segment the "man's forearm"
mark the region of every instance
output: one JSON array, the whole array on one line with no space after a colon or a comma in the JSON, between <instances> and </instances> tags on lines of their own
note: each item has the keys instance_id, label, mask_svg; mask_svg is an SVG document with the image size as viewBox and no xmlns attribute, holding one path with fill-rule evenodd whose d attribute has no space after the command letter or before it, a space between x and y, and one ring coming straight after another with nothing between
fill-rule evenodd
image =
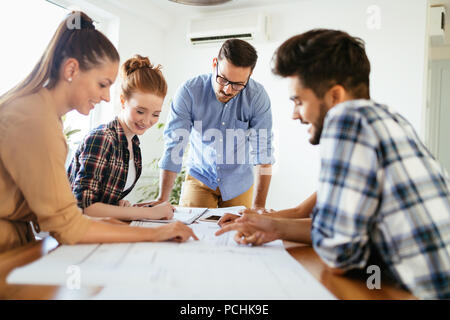
<instances>
[{"instance_id":1,"label":"man's forearm","mask_svg":"<svg viewBox=\"0 0 450 320\"><path fill-rule=\"evenodd\" d=\"M272 168L271 163L266 165L256 165L257 170L256 189L255 187L256 193L253 202L253 208L265 208L266 200L268 193L271 180Z\"/></svg>"},{"instance_id":2,"label":"man's forearm","mask_svg":"<svg viewBox=\"0 0 450 320\"><path fill-rule=\"evenodd\" d=\"M275 228L280 237L280 239L290 241L299 242L307 244L312 244L311 237L311 229L312 219L308 218L304 219L288 219L276 218L275 221Z\"/></svg>"},{"instance_id":3,"label":"man's forearm","mask_svg":"<svg viewBox=\"0 0 450 320\"><path fill-rule=\"evenodd\" d=\"M293 208L287 209L282 210L271 213L266 213L266 214L276 218L291 218L295 219L308 218L312 212L314 207L316 203L316 199L317 193L315 192L311 195L305 200L297 206Z\"/></svg>"},{"instance_id":4,"label":"man's forearm","mask_svg":"<svg viewBox=\"0 0 450 320\"><path fill-rule=\"evenodd\" d=\"M293 208L285 209L273 212L262 213L263 215L267 215L276 218L288 218L293 219L304 218L303 216L299 216L299 214L297 208L299 207L295 207Z\"/></svg>"},{"instance_id":5,"label":"man's forearm","mask_svg":"<svg viewBox=\"0 0 450 320\"><path fill-rule=\"evenodd\" d=\"M167 170L162 169L160 173L160 183L159 187L160 189L159 193L158 200L168 201L169 199L172 188L177 175L177 172L175 172Z\"/></svg>"}]
</instances>

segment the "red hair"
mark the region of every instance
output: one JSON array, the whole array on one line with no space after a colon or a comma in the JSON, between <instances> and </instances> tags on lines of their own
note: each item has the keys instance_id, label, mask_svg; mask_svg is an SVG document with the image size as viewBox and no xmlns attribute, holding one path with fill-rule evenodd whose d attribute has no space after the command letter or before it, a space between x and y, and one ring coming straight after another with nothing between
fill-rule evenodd
<instances>
[{"instance_id":1,"label":"red hair","mask_svg":"<svg viewBox=\"0 0 450 320\"><path fill-rule=\"evenodd\" d=\"M128 60L121 66L122 82L122 93L125 99L129 99L133 93L138 91L141 92L151 93L164 98L167 93L167 84L161 70L161 65L154 67L151 63L148 57L143 57L139 55L136 55Z\"/></svg>"}]
</instances>

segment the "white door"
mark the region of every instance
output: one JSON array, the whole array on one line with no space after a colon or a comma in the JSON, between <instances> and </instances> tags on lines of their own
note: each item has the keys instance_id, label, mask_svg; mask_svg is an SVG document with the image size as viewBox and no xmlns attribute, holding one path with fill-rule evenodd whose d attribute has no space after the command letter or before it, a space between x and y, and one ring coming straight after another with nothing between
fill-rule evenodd
<instances>
[{"instance_id":1,"label":"white door","mask_svg":"<svg viewBox=\"0 0 450 320\"><path fill-rule=\"evenodd\" d=\"M430 114L430 122L429 133L431 150L448 173L450 173L450 60L436 60L431 62Z\"/></svg>"}]
</instances>

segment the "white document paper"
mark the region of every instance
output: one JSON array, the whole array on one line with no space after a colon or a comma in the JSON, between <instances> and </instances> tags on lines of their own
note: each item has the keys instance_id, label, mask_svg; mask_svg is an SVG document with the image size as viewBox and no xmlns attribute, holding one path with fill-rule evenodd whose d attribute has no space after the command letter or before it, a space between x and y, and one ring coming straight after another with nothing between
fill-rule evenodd
<instances>
[{"instance_id":1,"label":"white document paper","mask_svg":"<svg viewBox=\"0 0 450 320\"><path fill-rule=\"evenodd\" d=\"M207 210L207 208L193 208L181 207L177 207L175 211L174 210L174 215L173 219L167 220L158 220L144 219L141 221L146 221L158 223L169 223L177 221L179 221L185 224L190 224L192 223L204 214Z\"/></svg>"},{"instance_id":2,"label":"white document paper","mask_svg":"<svg viewBox=\"0 0 450 320\"><path fill-rule=\"evenodd\" d=\"M200 241L190 240L184 243L163 242L157 243L132 243L61 246L42 258L26 266L15 269L7 278L8 283L64 285L69 287L78 282L82 286L100 286L104 287L95 298L100 299L276 299L336 299L316 279L285 251L282 242L278 240L258 247L237 244L233 239L235 232L230 232L217 237L213 234L220 228L214 222L198 222L190 225ZM162 225L150 222L136 221L132 225L143 227L157 227Z\"/></svg>"},{"instance_id":3,"label":"white document paper","mask_svg":"<svg viewBox=\"0 0 450 320\"><path fill-rule=\"evenodd\" d=\"M227 213L239 214L239 211L246 209L246 207L244 206L235 206L233 207L222 208L208 209L204 216L205 218L209 216L214 215L222 216Z\"/></svg>"}]
</instances>

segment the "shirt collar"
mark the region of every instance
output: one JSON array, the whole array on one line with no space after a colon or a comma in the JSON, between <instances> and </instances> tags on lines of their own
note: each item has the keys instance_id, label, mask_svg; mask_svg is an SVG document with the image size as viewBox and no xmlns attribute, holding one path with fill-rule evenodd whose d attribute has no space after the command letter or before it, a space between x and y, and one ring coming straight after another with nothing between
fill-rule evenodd
<instances>
[{"instance_id":1,"label":"shirt collar","mask_svg":"<svg viewBox=\"0 0 450 320\"><path fill-rule=\"evenodd\" d=\"M108 124L108 127L114 130L117 134L119 144L124 144L127 148L128 146L128 141L126 137L125 133L119 121L117 116L116 115L115 119ZM137 146L141 145L140 144L140 141L136 134L132 139L133 144Z\"/></svg>"},{"instance_id":2,"label":"shirt collar","mask_svg":"<svg viewBox=\"0 0 450 320\"><path fill-rule=\"evenodd\" d=\"M367 106L373 106L374 104L375 103L371 100L363 99L356 99L352 100L348 100L340 103L331 108L327 113L326 118L325 116L325 121L330 118L336 114L337 114L346 108L350 107Z\"/></svg>"}]
</instances>

